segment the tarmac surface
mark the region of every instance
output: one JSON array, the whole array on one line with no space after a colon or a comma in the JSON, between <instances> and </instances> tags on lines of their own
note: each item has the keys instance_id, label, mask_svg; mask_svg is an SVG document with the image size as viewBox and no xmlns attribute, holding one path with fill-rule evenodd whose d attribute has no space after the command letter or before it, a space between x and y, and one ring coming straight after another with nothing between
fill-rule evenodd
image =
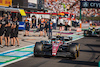
<instances>
[{"instance_id":1,"label":"tarmac surface","mask_svg":"<svg viewBox=\"0 0 100 67\"><path fill-rule=\"evenodd\" d=\"M80 43L81 47L80 45L80 56L76 59L72 59L60 57L34 57L34 55L28 58L18 62L5 66L6 67L98 67L98 63L100 60L100 38L98 37L85 37L79 40L73 42L75 42Z\"/></svg>"}]
</instances>

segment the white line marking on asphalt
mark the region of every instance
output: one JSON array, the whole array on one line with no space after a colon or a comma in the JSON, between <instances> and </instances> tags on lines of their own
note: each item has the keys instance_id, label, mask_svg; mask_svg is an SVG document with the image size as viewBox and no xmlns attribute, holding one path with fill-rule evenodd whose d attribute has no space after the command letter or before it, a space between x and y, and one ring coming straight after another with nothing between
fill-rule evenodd
<instances>
[{"instance_id":1,"label":"white line marking on asphalt","mask_svg":"<svg viewBox=\"0 0 100 67\"><path fill-rule=\"evenodd\" d=\"M29 55L29 56L18 59L10 62L8 62L4 64L0 65L0 67L6 66L13 63L26 59L32 56L33 55Z\"/></svg>"},{"instance_id":2,"label":"white line marking on asphalt","mask_svg":"<svg viewBox=\"0 0 100 67\"><path fill-rule=\"evenodd\" d=\"M6 63L1 65L0 66L1 67L14 63L25 59L30 57L31 56L33 55L30 55L26 57L23 57L19 59L9 62ZM33 43L32 45L30 45L18 48L6 51L0 53L0 54L8 52L15 50L26 47L34 45Z\"/></svg>"},{"instance_id":3,"label":"white line marking on asphalt","mask_svg":"<svg viewBox=\"0 0 100 67\"><path fill-rule=\"evenodd\" d=\"M18 48L13 49L6 51L0 53L0 54L12 51L22 48L34 45L36 44L31 44L33 45L29 45Z\"/></svg>"}]
</instances>

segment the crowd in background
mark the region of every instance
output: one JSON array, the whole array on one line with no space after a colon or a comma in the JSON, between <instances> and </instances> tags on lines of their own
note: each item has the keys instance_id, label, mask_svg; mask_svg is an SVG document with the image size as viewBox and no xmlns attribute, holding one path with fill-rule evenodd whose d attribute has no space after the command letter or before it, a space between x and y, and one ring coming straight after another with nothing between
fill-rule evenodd
<instances>
[{"instance_id":1,"label":"crowd in background","mask_svg":"<svg viewBox=\"0 0 100 67\"><path fill-rule=\"evenodd\" d=\"M36 29L37 28L36 32L40 32L40 36L39 34L40 38L41 36L45 37L48 36L50 38L52 35L52 29L55 30L57 29L57 26L58 22L56 18L54 17L49 18L51 19L47 18L45 18L41 17L43 18L38 18L38 22L36 22L36 17L33 17L29 18L31 17L26 17L24 21L25 21L25 31L26 29L24 37L25 36L29 36L30 27L31 28ZM62 29L67 30L67 27L69 27L68 22L69 21L64 21L63 23L63 20L60 24L59 30L60 29L64 28ZM44 32L44 36L43 34Z\"/></svg>"},{"instance_id":2,"label":"crowd in background","mask_svg":"<svg viewBox=\"0 0 100 67\"><path fill-rule=\"evenodd\" d=\"M13 20L10 15L4 15L2 16L4 17L0 16L0 47L3 47L2 42L4 36L5 44L4 46L8 46L6 47L11 46L15 46L15 44L16 46L15 41L17 41L17 46L19 46L18 32L19 24L17 17L16 16ZM25 32L24 36L29 36L29 33L31 28L36 29L37 28L36 32L40 32L39 36L42 37L40 36L44 37L48 36L49 38L49 40L52 35L52 30L56 30L58 27L57 28L58 24L57 18L53 17L49 18L51 19L40 17L42 18L38 18L38 23L36 17L34 16L30 17L30 16L27 17L24 19L25 25ZM72 25L69 24L68 20L65 20L61 19L64 21L60 21L59 28L60 31L63 30L67 31L69 29L67 28L73 26L76 27L78 26L80 22L78 21L79 22L76 21L72 22ZM89 22L88 20L87 22Z\"/></svg>"},{"instance_id":3,"label":"crowd in background","mask_svg":"<svg viewBox=\"0 0 100 67\"><path fill-rule=\"evenodd\" d=\"M62 12L64 12L68 10L69 13L73 13L77 16L81 15L80 14L80 0L45 0L45 7L51 10L51 12L57 13ZM93 17L95 17L100 16L100 9L89 9L86 8L82 9L82 16ZM100 1L100 0L81 0L84 1ZM64 5L63 6L63 4L64 4ZM74 5L74 6L73 7L73 5ZM70 8L71 7L73 8Z\"/></svg>"},{"instance_id":4,"label":"crowd in background","mask_svg":"<svg viewBox=\"0 0 100 67\"><path fill-rule=\"evenodd\" d=\"M49 10L53 10L51 11L55 13L62 12L64 12L65 9L63 8L69 9L71 5L72 6L77 0L45 0L45 7L51 9ZM65 6L62 5L65 4Z\"/></svg>"},{"instance_id":5,"label":"crowd in background","mask_svg":"<svg viewBox=\"0 0 100 67\"><path fill-rule=\"evenodd\" d=\"M40 35L39 35L40 37L43 36L43 37L46 37L47 36L51 37L52 34L52 28L54 26L54 28L56 28L56 26L54 25L56 23L56 19L55 22L54 22L54 19L52 19L52 21L50 19L47 19L47 18L38 18L38 23L36 22L36 17L31 17L31 18L30 17L26 17L24 21L25 21L25 35L24 36L29 36L29 31L30 31L30 28L37 28L36 32L40 32ZM44 32L44 35L43 35ZM53 23L54 23L54 24Z\"/></svg>"},{"instance_id":6,"label":"crowd in background","mask_svg":"<svg viewBox=\"0 0 100 67\"><path fill-rule=\"evenodd\" d=\"M95 17L100 16L100 9L90 8L91 9L83 8L82 11L82 16L83 16L87 17L85 16L90 17ZM74 7L70 9L69 12L71 12L75 14L77 15L75 16L79 16L80 14L80 1L77 1L79 2L75 4L77 5L72 6ZM100 0L81 0L84 1L100 1Z\"/></svg>"},{"instance_id":7,"label":"crowd in background","mask_svg":"<svg viewBox=\"0 0 100 67\"><path fill-rule=\"evenodd\" d=\"M9 13L8 15L6 14L2 15L4 16L0 16L0 47L8 46L6 47L11 46L15 46L15 44L16 46L15 41L17 41L17 46L19 46L18 32L19 22L16 20L18 20L17 17L13 18L13 21ZM3 39L4 37L5 45L2 45L3 41L2 43ZM10 42L11 42L11 43L10 44Z\"/></svg>"}]
</instances>

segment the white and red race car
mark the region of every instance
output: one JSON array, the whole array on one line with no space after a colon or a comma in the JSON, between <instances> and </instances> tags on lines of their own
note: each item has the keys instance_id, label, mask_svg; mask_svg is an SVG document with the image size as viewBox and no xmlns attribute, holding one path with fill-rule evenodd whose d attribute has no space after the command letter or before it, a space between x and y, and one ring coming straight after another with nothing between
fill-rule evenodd
<instances>
[{"instance_id":1,"label":"white and red race car","mask_svg":"<svg viewBox=\"0 0 100 67\"><path fill-rule=\"evenodd\" d=\"M72 37L68 37L58 36L54 36L56 37L51 37L53 38L49 41L46 41L36 42L35 46L33 52L34 50L34 55L35 57L40 56L46 56L44 55L49 56L60 56L72 58L76 59L79 55L80 48L80 44L76 43L71 43Z\"/></svg>"}]
</instances>

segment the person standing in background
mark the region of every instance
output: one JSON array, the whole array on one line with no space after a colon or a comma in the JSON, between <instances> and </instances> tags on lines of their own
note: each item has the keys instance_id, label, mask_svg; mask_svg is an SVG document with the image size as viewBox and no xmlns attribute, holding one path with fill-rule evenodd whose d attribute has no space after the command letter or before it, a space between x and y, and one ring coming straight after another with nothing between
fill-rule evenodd
<instances>
[{"instance_id":1,"label":"person standing in background","mask_svg":"<svg viewBox=\"0 0 100 67\"><path fill-rule=\"evenodd\" d=\"M47 32L49 28L48 29L49 24L48 19L45 19L45 23L44 32L45 33L44 37L45 37L49 34Z\"/></svg>"},{"instance_id":2,"label":"person standing in background","mask_svg":"<svg viewBox=\"0 0 100 67\"><path fill-rule=\"evenodd\" d=\"M47 36L49 36L49 25L50 21L51 20L47 19Z\"/></svg>"},{"instance_id":3,"label":"person standing in background","mask_svg":"<svg viewBox=\"0 0 100 67\"><path fill-rule=\"evenodd\" d=\"M45 22L44 18L43 17L39 23L40 33L39 37L40 36L43 36L43 30L45 25L44 21Z\"/></svg>"},{"instance_id":4,"label":"person standing in background","mask_svg":"<svg viewBox=\"0 0 100 67\"><path fill-rule=\"evenodd\" d=\"M34 18L35 24L35 29L36 27L36 17Z\"/></svg>"},{"instance_id":5,"label":"person standing in background","mask_svg":"<svg viewBox=\"0 0 100 67\"><path fill-rule=\"evenodd\" d=\"M3 36L2 32L3 34L2 27L2 17L0 15L0 47L2 47L2 34Z\"/></svg>"},{"instance_id":6,"label":"person standing in background","mask_svg":"<svg viewBox=\"0 0 100 67\"><path fill-rule=\"evenodd\" d=\"M38 26L41 21L40 17L39 19L38 17Z\"/></svg>"},{"instance_id":7,"label":"person standing in background","mask_svg":"<svg viewBox=\"0 0 100 67\"><path fill-rule=\"evenodd\" d=\"M36 28L36 17L32 17L32 28Z\"/></svg>"},{"instance_id":8,"label":"person standing in background","mask_svg":"<svg viewBox=\"0 0 100 67\"><path fill-rule=\"evenodd\" d=\"M60 22L60 26L59 30L62 31L63 25L63 19L61 17Z\"/></svg>"},{"instance_id":9,"label":"person standing in background","mask_svg":"<svg viewBox=\"0 0 100 67\"><path fill-rule=\"evenodd\" d=\"M68 21L66 19L65 22L65 31L66 31L69 29L67 28L71 26L68 25Z\"/></svg>"},{"instance_id":10,"label":"person standing in background","mask_svg":"<svg viewBox=\"0 0 100 67\"><path fill-rule=\"evenodd\" d=\"M15 31L14 27L14 23L15 19L13 19L13 22L11 26L11 33L10 33L11 45L9 46L14 46L13 43L14 43L13 39L14 35L14 29Z\"/></svg>"},{"instance_id":11,"label":"person standing in background","mask_svg":"<svg viewBox=\"0 0 100 67\"><path fill-rule=\"evenodd\" d=\"M15 17L13 25L14 27L14 36L13 41L14 41L13 45L15 45L15 39L17 42L17 46L19 46L19 45L18 32L19 22L17 21L17 17Z\"/></svg>"},{"instance_id":12,"label":"person standing in background","mask_svg":"<svg viewBox=\"0 0 100 67\"><path fill-rule=\"evenodd\" d=\"M0 34L0 42L1 40L0 44L1 43L0 47L4 47L2 45L2 37L4 33L6 24L6 19L7 21L6 17L7 17L5 13L2 18L1 16L2 21L1 19L1 23Z\"/></svg>"},{"instance_id":13,"label":"person standing in background","mask_svg":"<svg viewBox=\"0 0 100 67\"><path fill-rule=\"evenodd\" d=\"M38 23L36 27L37 28L36 32L39 32L40 30L39 22L40 23L41 23L41 19L39 17L38 19Z\"/></svg>"},{"instance_id":14,"label":"person standing in background","mask_svg":"<svg viewBox=\"0 0 100 67\"><path fill-rule=\"evenodd\" d=\"M56 29L57 25L56 20L57 19L53 18L51 20L53 23L53 29L57 30Z\"/></svg>"},{"instance_id":15,"label":"person standing in background","mask_svg":"<svg viewBox=\"0 0 100 67\"><path fill-rule=\"evenodd\" d=\"M34 24L34 17L32 17L32 27L33 29L35 25Z\"/></svg>"},{"instance_id":16,"label":"person standing in background","mask_svg":"<svg viewBox=\"0 0 100 67\"><path fill-rule=\"evenodd\" d=\"M30 28L29 21L29 19L28 21L26 16L25 21L25 35L23 36L28 36L28 32Z\"/></svg>"},{"instance_id":17,"label":"person standing in background","mask_svg":"<svg viewBox=\"0 0 100 67\"><path fill-rule=\"evenodd\" d=\"M28 19L26 16L25 21L25 31L26 29L24 37L25 36L29 36L30 27L32 27L32 19L29 17Z\"/></svg>"},{"instance_id":18,"label":"person standing in background","mask_svg":"<svg viewBox=\"0 0 100 67\"><path fill-rule=\"evenodd\" d=\"M52 37L52 32L53 22L50 20L48 20L49 24L48 26L49 28L49 32L48 39L51 39Z\"/></svg>"},{"instance_id":19,"label":"person standing in background","mask_svg":"<svg viewBox=\"0 0 100 67\"><path fill-rule=\"evenodd\" d=\"M10 41L10 37L11 27L12 21L10 15L8 15L6 23L7 23L6 26L6 31L4 36L5 40L5 46L7 46L8 48Z\"/></svg>"},{"instance_id":20,"label":"person standing in background","mask_svg":"<svg viewBox=\"0 0 100 67\"><path fill-rule=\"evenodd\" d=\"M2 37L4 33L6 22L5 15L2 16L4 17L0 16L0 47L3 48L2 43Z\"/></svg>"},{"instance_id":21,"label":"person standing in background","mask_svg":"<svg viewBox=\"0 0 100 67\"><path fill-rule=\"evenodd\" d=\"M32 27L32 18L30 16L26 19L29 20L30 26L31 29Z\"/></svg>"}]
</instances>

